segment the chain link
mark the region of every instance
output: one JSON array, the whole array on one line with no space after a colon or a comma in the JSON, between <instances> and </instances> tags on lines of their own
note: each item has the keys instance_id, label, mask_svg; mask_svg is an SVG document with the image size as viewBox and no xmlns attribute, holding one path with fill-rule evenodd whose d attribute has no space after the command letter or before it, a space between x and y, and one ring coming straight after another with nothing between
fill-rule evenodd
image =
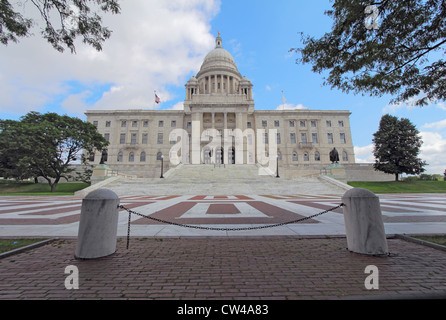
<instances>
[{"instance_id":1,"label":"chain link","mask_svg":"<svg viewBox=\"0 0 446 320\"><path fill-rule=\"evenodd\" d=\"M313 215L290 221L281 223L258 226L248 227L231 228L213 227L207 227L194 225L182 224L153 217L145 215L129 209L122 205L118 205L118 208L125 210L129 213L128 225L127 244L127 250L129 246L130 231L131 217L132 214L155 221L166 224L187 228L216 231L240 231L255 230L278 227L285 225L297 223L314 218L316 217L343 207L344 205L342 202L339 206L334 207Z\"/></svg>"}]
</instances>

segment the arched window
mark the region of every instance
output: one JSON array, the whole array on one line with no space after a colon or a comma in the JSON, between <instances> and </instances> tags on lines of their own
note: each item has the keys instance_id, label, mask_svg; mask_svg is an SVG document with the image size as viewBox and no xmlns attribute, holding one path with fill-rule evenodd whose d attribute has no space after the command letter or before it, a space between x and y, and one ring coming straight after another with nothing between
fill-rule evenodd
<instances>
[{"instance_id":1,"label":"arched window","mask_svg":"<svg viewBox=\"0 0 446 320\"><path fill-rule=\"evenodd\" d=\"M315 153L315 161L320 161L320 154L317 150Z\"/></svg>"},{"instance_id":2,"label":"arched window","mask_svg":"<svg viewBox=\"0 0 446 320\"><path fill-rule=\"evenodd\" d=\"M297 152L293 152L292 155L292 161L298 161L298 156Z\"/></svg>"},{"instance_id":3,"label":"arched window","mask_svg":"<svg viewBox=\"0 0 446 320\"><path fill-rule=\"evenodd\" d=\"M305 152L304 155L304 161L309 161L309 156L308 152Z\"/></svg>"},{"instance_id":4,"label":"arched window","mask_svg":"<svg viewBox=\"0 0 446 320\"><path fill-rule=\"evenodd\" d=\"M145 162L146 160L146 153L145 152L141 152L140 157L140 162Z\"/></svg>"},{"instance_id":5,"label":"arched window","mask_svg":"<svg viewBox=\"0 0 446 320\"><path fill-rule=\"evenodd\" d=\"M117 160L118 162L122 162L123 160L123 155L122 151L118 153Z\"/></svg>"},{"instance_id":6,"label":"arched window","mask_svg":"<svg viewBox=\"0 0 446 320\"><path fill-rule=\"evenodd\" d=\"M162 153L160 152L158 152L156 158L157 160L161 160L162 158Z\"/></svg>"},{"instance_id":7,"label":"arched window","mask_svg":"<svg viewBox=\"0 0 446 320\"><path fill-rule=\"evenodd\" d=\"M131 152L129 154L129 162L134 162L134 154L135 153Z\"/></svg>"}]
</instances>

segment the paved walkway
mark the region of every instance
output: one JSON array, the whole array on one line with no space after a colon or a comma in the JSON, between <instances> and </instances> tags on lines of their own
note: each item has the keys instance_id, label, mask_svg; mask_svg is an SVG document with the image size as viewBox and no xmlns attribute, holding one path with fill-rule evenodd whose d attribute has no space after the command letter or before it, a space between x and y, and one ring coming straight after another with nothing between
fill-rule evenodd
<instances>
[{"instance_id":1,"label":"paved walkway","mask_svg":"<svg viewBox=\"0 0 446 320\"><path fill-rule=\"evenodd\" d=\"M223 228L262 226L292 221L313 215L339 205L342 201L342 194L321 194L317 195L303 194L285 195L256 195L206 196L202 195L136 196L122 196L120 200L122 205L139 213L178 223ZM29 236L42 237L77 237L82 200L80 197L0 197L0 236L5 237ZM381 206L386 234L446 234L446 194L393 194L380 196ZM179 236L279 236L314 235L345 235L344 220L341 208L301 223L285 225L278 227L246 231L219 231L191 229L158 223L132 214L131 235L156 237ZM126 211L121 211L118 227L118 236L127 236L128 216Z\"/></svg>"},{"instance_id":2,"label":"paved walkway","mask_svg":"<svg viewBox=\"0 0 446 320\"><path fill-rule=\"evenodd\" d=\"M77 260L73 258L77 240L59 240L38 248L0 260L0 299L222 299L280 299L340 299L373 297L382 298L404 297L411 298L429 297L446 298L446 252L398 239L389 239L390 257L374 257L355 254L346 250L346 238L254 237L230 238L212 237L208 238L133 238L127 251L125 239L119 239L117 252L110 256L95 260ZM78 270L78 289L66 290L65 283L71 272L64 273L66 266L76 266ZM374 265L378 271L376 280L371 281L365 267ZM163 310L164 316L177 310ZM375 289L367 289L366 284L374 285Z\"/></svg>"}]
</instances>

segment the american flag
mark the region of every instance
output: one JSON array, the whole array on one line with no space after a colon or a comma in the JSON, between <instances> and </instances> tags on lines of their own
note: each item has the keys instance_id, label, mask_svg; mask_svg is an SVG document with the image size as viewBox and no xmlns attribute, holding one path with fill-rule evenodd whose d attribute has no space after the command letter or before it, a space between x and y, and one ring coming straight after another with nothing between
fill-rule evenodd
<instances>
[{"instance_id":1,"label":"american flag","mask_svg":"<svg viewBox=\"0 0 446 320\"><path fill-rule=\"evenodd\" d=\"M158 105L161 101L159 97L158 97L156 93L155 94L155 101Z\"/></svg>"}]
</instances>

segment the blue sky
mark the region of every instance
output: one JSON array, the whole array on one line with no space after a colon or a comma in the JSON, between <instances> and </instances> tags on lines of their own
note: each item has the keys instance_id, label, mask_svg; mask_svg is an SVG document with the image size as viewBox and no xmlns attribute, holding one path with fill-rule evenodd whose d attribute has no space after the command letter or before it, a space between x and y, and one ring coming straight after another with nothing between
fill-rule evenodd
<instances>
[{"instance_id":1,"label":"blue sky","mask_svg":"<svg viewBox=\"0 0 446 320\"><path fill-rule=\"evenodd\" d=\"M24 39L18 43L0 47L0 119L16 119L32 110L42 112L53 111L85 119L84 112L89 109L181 109L185 93L184 85L191 76L197 73L204 57L215 45L215 37L219 30L223 40L223 47L233 55L240 73L250 79L254 86L255 109L277 109L282 103L282 89L288 108L305 108L313 110L350 110L352 114L350 120L357 162L372 162L372 135L378 128L380 117L386 113L410 119L421 132L424 142L421 157L429 163L428 173L443 173L446 168L446 103L440 103L421 108L404 104L396 106L387 105L392 96L376 97L348 94L323 86L323 75L311 73L311 65L299 65L295 63L297 55L288 50L301 46L299 32L317 37L331 30L332 20L323 13L332 6L329 0L308 1L294 0L267 1L263 0L133 0L121 2L122 11L120 15L106 15L103 22L113 30L112 37L105 43L102 53L79 43L75 56L68 51L62 54L57 52L39 36L39 25L34 32L36 36ZM37 15L30 4L22 8L30 15ZM154 103L154 89L162 100L161 106Z\"/></svg>"}]
</instances>

